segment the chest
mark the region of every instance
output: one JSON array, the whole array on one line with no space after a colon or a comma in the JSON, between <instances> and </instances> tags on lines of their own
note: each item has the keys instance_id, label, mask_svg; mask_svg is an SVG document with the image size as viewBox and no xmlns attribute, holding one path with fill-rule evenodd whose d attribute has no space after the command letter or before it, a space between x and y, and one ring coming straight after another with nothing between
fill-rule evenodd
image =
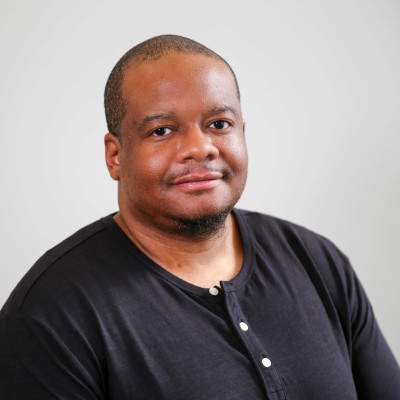
<instances>
[{"instance_id":1,"label":"chest","mask_svg":"<svg viewBox=\"0 0 400 400\"><path fill-rule=\"evenodd\" d=\"M340 335L339 322L332 319L319 295L307 278L301 274L292 283L283 276L278 283L274 277L266 275L252 277L244 290L220 290L218 295L200 296L166 284L133 296L131 304L125 305L112 313L104 324L103 339L107 363L109 394L112 399L200 399L295 399L356 399L350 364L344 339Z\"/></svg>"}]
</instances>

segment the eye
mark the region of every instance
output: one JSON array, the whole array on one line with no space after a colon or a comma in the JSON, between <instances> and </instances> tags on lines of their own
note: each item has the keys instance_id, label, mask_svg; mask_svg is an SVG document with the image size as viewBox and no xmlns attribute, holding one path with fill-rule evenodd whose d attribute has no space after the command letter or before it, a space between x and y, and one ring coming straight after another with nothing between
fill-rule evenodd
<instances>
[{"instance_id":1,"label":"eye","mask_svg":"<svg viewBox=\"0 0 400 400\"><path fill-rule=\"evenodd\" d=\"M163 128L158 128L152 132L152 135L160 137L168 135L172 130L170 128L162 127Z\"/></svg>"},{"instance_id":2,"label":"eye","mask_svg":"<svg viewBox=\"0 0 400 400\"><path fill-rule=\"evenodd\" d=\"M214 122L209 126L215 129L216 129L220 130L225 129L232 125L228 122L224 120L219 120Z\"/></svg>"}]
</instances>

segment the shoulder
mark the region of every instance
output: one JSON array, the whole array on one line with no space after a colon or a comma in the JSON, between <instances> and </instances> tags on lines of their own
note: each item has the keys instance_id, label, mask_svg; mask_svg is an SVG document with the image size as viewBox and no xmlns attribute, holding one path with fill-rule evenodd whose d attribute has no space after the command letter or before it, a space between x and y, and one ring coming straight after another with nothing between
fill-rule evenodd
<instances>
[{"instance_id":1,"label":"shoulder","mask_svg":"<svg viewBox=\"0 0 400 400\"><path fill-rule=\"evenodd\" d=\"M356 304L365 303L366 298L348 258L327 238L308 229L294 223L278 218L263 214L239 210L238 215L247 229L257 253L261 259L279 260L279 265L286 270L300 267L318 294L328 314L335 320L337 315L340 320L340 326L345 335L347 343L351 343L351 322L353 310ZM296 286L296 282L291 282Z\"/></svg>"},{"instance_id":2,"label":"shoulder","mask_svg":"<svg viewBox=\"0 0 400 400\"><path fill-rule=\"evenodd\" d=\"M332 296L337 299L348 291L351 284L354 279L354 272L347 256L331 241L323 236L297 224L275 217L261 213L242 210L235 210L235 214L242 224L250 237L256 250L260 252L273 252L277 257L289 260L294 258L299 261L313 282L327 287Z\"/></svg>"},{"instance_id":3,"label":"shoulder","mask_svg":"<svg viewBox=\"0 0 400 400\"><path fill-rule=\"evenodd\" d=\"M61 290L69 285L80 275L84 275L93 263L95 257L101 258L101 254L107 246L111 236L108 232L101 219L82 228L48 251L41 257L36 262L29 270L21 280L11 294L1 311L2 314L17 312L23 307L28 298L31 302L39 301L37 293L41 292L40 298L44 301L51 298ZM40 287L40 291L36 291L36 287Z\"/></svg>"},{"instance_id":4,"label":"shoulder","mask_svg":"<svg viewBox=\"0 0 400 400\"><path fill-rule=\"evenodd\" d=\"M327 256L328 253L336 258L339 262L347 262L347 257L327 238L311 230L292 222L269 215L256 212L237 209L234 214L243 221L248 231L255 239L272 241L275 245L288 246L300 246L311 253L316 257Z\"/></svg>"}]
</instances>

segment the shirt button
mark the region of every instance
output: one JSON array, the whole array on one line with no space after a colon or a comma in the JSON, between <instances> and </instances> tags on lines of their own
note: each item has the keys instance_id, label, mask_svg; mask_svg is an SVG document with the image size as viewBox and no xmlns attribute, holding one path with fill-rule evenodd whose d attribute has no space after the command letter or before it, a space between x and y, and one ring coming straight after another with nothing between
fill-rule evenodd
<instances>
[{"instance_id":1,"label":"shirt button","mask_svg":"<svg viewBox=\"0 0 400 400\"><path fill-rule=\"evenodd\" d=\"M213 287L212 286L209 290L209 293L214 296L218 295L219 294L219 290L217 288Z\"/></svg>"},{"instance_id":2,"label":"shirt button","mask_svg":"<svg viewBox=\"0 0 400 400\"><path fill-rule=\"evenodd\" d=\"M272 364L271 360L267 358L263 358L262 361L263 366L267 368L269 368Z\"/></svg>"},{"instance_id":3,"label":"shirt button","mask_svg":"<svg viewBox=\"0 0 400 400\"><path fill-rule=\"evenodd\" d=\"M247 331L249 329L248 325L244 322L240 322L239 327L240 325L240 327L243 331Z\"/></svg>"}]
</instances>

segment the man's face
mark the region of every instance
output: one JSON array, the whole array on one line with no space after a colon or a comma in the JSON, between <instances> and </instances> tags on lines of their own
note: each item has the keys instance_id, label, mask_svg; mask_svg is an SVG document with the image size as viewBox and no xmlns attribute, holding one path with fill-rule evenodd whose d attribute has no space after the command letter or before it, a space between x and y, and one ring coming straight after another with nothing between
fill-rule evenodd
<instances>
[{"instance_id":1,"label":"man's face","mask_svg":"<svg viewBox=\"0 0 400 400\"><path fill-rule=\"evenodd\" d=\"M228 67L221 62L202 55L170 54L156 60L130 68L125 74L122 88L124 98L127 102L127 111L121 125L122 143L119 156L119 199L121 211L127 210L130 215L146 223L162 229L174 229L177 221L183 219L196 219L217 214L234 206L243 192L247 175L247 154L241 109L233 77Z\"/></svg>"}]
</instances>

